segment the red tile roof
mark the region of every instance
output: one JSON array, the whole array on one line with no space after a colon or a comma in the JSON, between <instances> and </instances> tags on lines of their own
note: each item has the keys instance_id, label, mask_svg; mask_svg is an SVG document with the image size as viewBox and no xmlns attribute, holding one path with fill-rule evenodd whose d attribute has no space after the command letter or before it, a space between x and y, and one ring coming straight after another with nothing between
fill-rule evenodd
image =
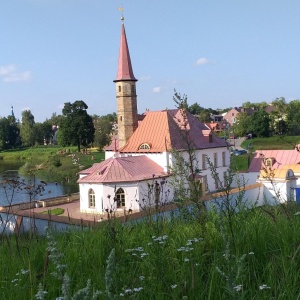
<instances>
[{"instance_id":1,"label":"red tile roof","mask_svg":"<svg viewBox=\"0 0 300 300\"><path fill-rule=\"evenodd\" d=\"M286 164L287 165L299 164L300 162L300 153L296 150L256 150L253 158L249 167L248 172L260 172L263 160L263 159L272 158L273 158L274 163L273 164L273 169L275 169L284 168Z\"/></svg>"},{"instance_id":2,"label":"red tile roof","mask_svg":"<svg viewBox=\"0 0 300 300\"><path fill-rule=\"evenodd\" d=\"M78 173L82 175L86 175L85 177L78 179L77 183L103 183L126 182L133 182L160 177L166 177L170 175L162 170L163 168L144 155L141 156L135 156L114 158L110 158L100 163L96 163L90 168Z\"/></svg>"},{"instance_id":3,"label":"red tile roof","mask_svg":"<svg viewBox=\"0 0 300 300\"><path fill-rule=\"evenodd\" d=\"M188 112L186 112L186 120L183 116L182 110L176 109L172 110L168 110L151 112L147 112L146 116L130 138L128 143L119 151L125 153L132 153L137 152L146 153L151 153L175 150L186 150L189 148L188 141L193 149L202 149L218 147L226 147L227 145L225 141L212 134L212 140L210 141L209 137L210 129L202 123L194 116ZM144 143L149 145L151 149L139 149L140 145Z\"/></svg>"}]
</instances>

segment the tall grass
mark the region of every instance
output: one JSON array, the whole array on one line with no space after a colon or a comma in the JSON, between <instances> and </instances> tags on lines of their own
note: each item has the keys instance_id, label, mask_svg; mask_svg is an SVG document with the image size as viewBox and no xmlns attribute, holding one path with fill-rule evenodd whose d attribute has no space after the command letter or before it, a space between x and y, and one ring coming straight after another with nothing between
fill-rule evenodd
<instances>
[{"instance_id":1,"label":"tall grass","mask_svg":"<svg viewBox=\"0 0 300 300\"><path fill-rule=\"evenodd\" d=\"M40 284L40 291L45 292L42 299L90 299L77 296L78 290L86 289L89 282L91 291L103 291L96 299L278 299L300 299L300 253L296 251L300 245L300 220L299 207L289 202L288 216L285 210L268 208L275 218L258 208L240 212L234 216L235 245L233 246L225 219L212 212L208 214L205 226L200 226L196 218L184 219L172 217L166 220L157 220L158 224L150 225L146 220L138 223L119 224L114 219L98 228L57 233L52 232L54 243L49 251L49 239L39 236L32 239L27 236L19 236L19 251L17 251L15 236L9 236L9 243L3 238L0 247L0 274L1 282L0 295L1 299L34 299ZM51 275L58 270L58 265L66 277L60 278ZM69 278L67 295L63 293L62 284L66 287L66 278ZM54 249L59 261L50 255Z\"/></svg>"}]
</instances>

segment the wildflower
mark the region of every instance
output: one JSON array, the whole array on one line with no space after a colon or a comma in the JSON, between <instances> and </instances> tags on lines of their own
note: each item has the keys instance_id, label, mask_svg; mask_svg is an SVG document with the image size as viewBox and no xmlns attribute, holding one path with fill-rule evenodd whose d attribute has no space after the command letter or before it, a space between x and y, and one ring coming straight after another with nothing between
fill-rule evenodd
<instances>
[{"instance_id":1,"label":"wildflower","mask_svg":"<svg viewBox=\"0 0 300 300\"><path fill-rule=\"evenodd\" d=\"M270 287L265 284L261 284L263 285L259 286L259 290L270 289Z\"/></svg>"},{"instance_id":2,"label":"wildflower","mask_svg":"<svg viewBox=\"0 0 300 300\"><path fill-rule=\"evenodd\" d=\"M152 236L153 241L155 242L159 242L159 244L163 244L164 242L168 237L169 236L166 235L162 236L158 236L160 237Z\"/></svg>"},{"instance_id":3,"label":"wildflower","mask_svg":"<svg viewBox=\"0 0 300 300\"><path fill-rule=\"evenodd\" d=\"M147 253L142 253L141 256L142 259L144 257L150 254Z\"/></svg>"},{"instance_id":4,"label":"wildflower","mask_svg":"<svg viewBox=\"0 0 300 300\"><path fill-rule=\"evenodd\" d=\"M247 254L251 255L254 255L254 252L250 252Z\"/></svg>"},{"instance_id":5,"label":"wildflower","mask_svg":"<svg viewBox=\"0 0 300 300\"><path fill-rule=\"evenodd\" d=\"M175 284L170 286L172 287L170 288L175 289L177 286L177 284Z\"/></svg>"},{"instance_id":6,"label":"wildflower","mask_svg":"<svg viewBox=\"0 0 300 300\"><path fill-rule=\"evenodd\" d=\"M295 216L300 215L300 211L299 211L294 214Z\"/></svg>"},{"instance_id":7,"label":"wildflower","mask_svg":"<svg viewBox=\"0 0 300 300\"><path fill-rule=\"evenodd\" d=\"M186 258L185 257L184 262L189 262L189 260L190 259Z\"/></svg>"},{"instance_id":8,"label":"wildflower","mask_svg":"<svg viewBox=\"0 0 300 300\"><path fill-rule=\"evenodd\" d=\"M238 285L232 288L237 292L241 291L242 289L242 285Z\"/></svg>"},{"instance_id":9,"label":"wildflower","mask_svg":"<svg viewBox=\"0 0 300 300\"><path fill-rule=\"evenodd\" d=\"M142 288L144 287L140 287L132 289L136 292L138 292L144 289Z\"/></svg>"},{"instance_id":10,"label":"wildflower","mask_svg":"<svg viewBox=\"0 0 300 300\"><path fill-rule=\"evenodd\" d=\"M140 277L139 275L139 278L141 281L145 279L145 277L141 275Z\"/></svg>"},{"instance_id":11,"label":"wildflower","mask_svg":"<svg viewBox=\"0 0 300 300\"><path fill-rule=\"evenodd\" d=\"M130 289L125 289L124 293L127 294L132 293L132 290Z\"/></svg>"}]
</instances>

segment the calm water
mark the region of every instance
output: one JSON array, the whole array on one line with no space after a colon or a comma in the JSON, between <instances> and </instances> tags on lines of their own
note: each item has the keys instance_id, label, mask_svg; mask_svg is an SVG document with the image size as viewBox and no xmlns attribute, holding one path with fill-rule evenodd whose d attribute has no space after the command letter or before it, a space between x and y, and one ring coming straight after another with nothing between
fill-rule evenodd
<instances>
[{"instance_id":1,"label":"calm water","mask_svg":"<svg viewBox=\"0 0 300 300\"><path fill-rule=\"evenodd\" d=\"M22 176L18 175L17 170L21 167L23 163L15 161L11 162L0 160L0 182L3 182L3 175L5 178L8 174L10 178L16 178L20 184L16 185L23 188L21 189L16 188L12 188L8 184L0 185L0 206L7 205L11 203L15 203L26 202L32 200L36 200L64 195L70 192L74 192L74 186L68 186L53 182L47 182L47 184L42 183L40 179L27 176ZM30 195L30 191L33 191L32 195ZM39 189L40 186L43 190Z\"/></svg>"}]
</instances>

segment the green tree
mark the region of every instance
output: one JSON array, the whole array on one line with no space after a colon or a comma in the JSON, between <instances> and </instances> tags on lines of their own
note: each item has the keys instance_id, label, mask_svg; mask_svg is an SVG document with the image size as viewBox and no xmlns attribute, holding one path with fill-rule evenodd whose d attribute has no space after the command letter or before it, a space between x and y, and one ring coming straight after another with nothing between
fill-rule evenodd
<instances>
[{"instance_id":1,"label":"green tree","mask_svg":"<svg viewBox=\"0 0 300 300\"><path fill-rule=\"evenodd\" d=\"M92 118L87 112L88 107L83 100L78 100L73 103L66 102L62 111L63 117L60 124L58 136L59 142L62 146L68 146L72 145L77 146L79 153L82 146L87 146L93 142L95 129Z\"/></svg>"},{"instance_id":2,"label":"green tree","mask_svg":"<svg viewBox=\"0 0 300 300\"><path fill-rule=\"evenodd\" d=\"M283 116L286 112L288 106L286 102L284 97L279 97L272 101L272 103L271 103L276 109L281 117L283 117Z\"/></svg>"},{"instance_id":3,"label":"green tree","mask_svg":"<svg viewBox=\"0 0 300 300\"><path fill-rule=\"evenodd\" d=\"M249 115L245 112L242 112L237 115L236 121L232 127L232 131L234 131L235 135L242 137L243 136L247 133L249 132L250 125L251 123L251 119Z\"/></svg>"},{"instance_id":4,"label":"green tree","mask_svg":"<svg viewBox=\"0 0 300 300\"><path fill-rule=\"evenodd\" d=\"M112 134L113 134L113 126L117 121L117 117L116 113L112 113L114 114L109 114L101 117L94 115L93 118L94 125L95 129L94 138L94 145L100 149L102 149L110 143Z\"/></svg>"},{"instance_id":5,"label":"green tree","mask_svg":"<svg viewBox=\"0 0 300 300\"><path fill-rule=\"evenodd\" d=\"M54 112L49 120L46 120L53 126L60 126L61 122L64 117L62 115L58 115L55 113Z\"/></svg>"},{"instance_id":6,"label":"green tree","mask_svg":"<svg viewBox=\"0 0 300 300\"><path fill-rule=\"evenodd\" d=\"M35 140L34 133L34 123L35 125L34 117L31 112L30 110L24 110L22 113L22 117L20 130L20 134L22 142L22 145L26 147L30 147L34 145Z\"/></svg>"},{"instance_id":7,"label":"green tree","mask_svg":"<svg viewBox=\"0 0 300 300\"><path fill-rule=\"evenodd\" d=\"M48 144L50 141L52 134L52 126L48 119L45 122L41 123L35 123L34 128L35 143L41 145L45 143Z\"/></svg>"},{"instance_id":8,"label":"green tree","mask_svg":"<svg viewBox=\"0 0 300 300\"><path fill-rule=\"evenodd\" d=\"M268 137L270 132L270 119L268 113L263 110L258 110L260 111L255 111L250 117L250 121L249 131L256 134L259 137Z\"/></svg>"},{"instance_id":9,"label":"green tree","mask_svg":"<svg viewBox=\"0 0 300 300\"><path fill-rule=\"evenodd\" d=\"M294 135L299 135L300 133L300 100L294 100L290 102L289 103L286 110L286 121L288 129L289 134Z\"/></svg>"}]
</instances>

